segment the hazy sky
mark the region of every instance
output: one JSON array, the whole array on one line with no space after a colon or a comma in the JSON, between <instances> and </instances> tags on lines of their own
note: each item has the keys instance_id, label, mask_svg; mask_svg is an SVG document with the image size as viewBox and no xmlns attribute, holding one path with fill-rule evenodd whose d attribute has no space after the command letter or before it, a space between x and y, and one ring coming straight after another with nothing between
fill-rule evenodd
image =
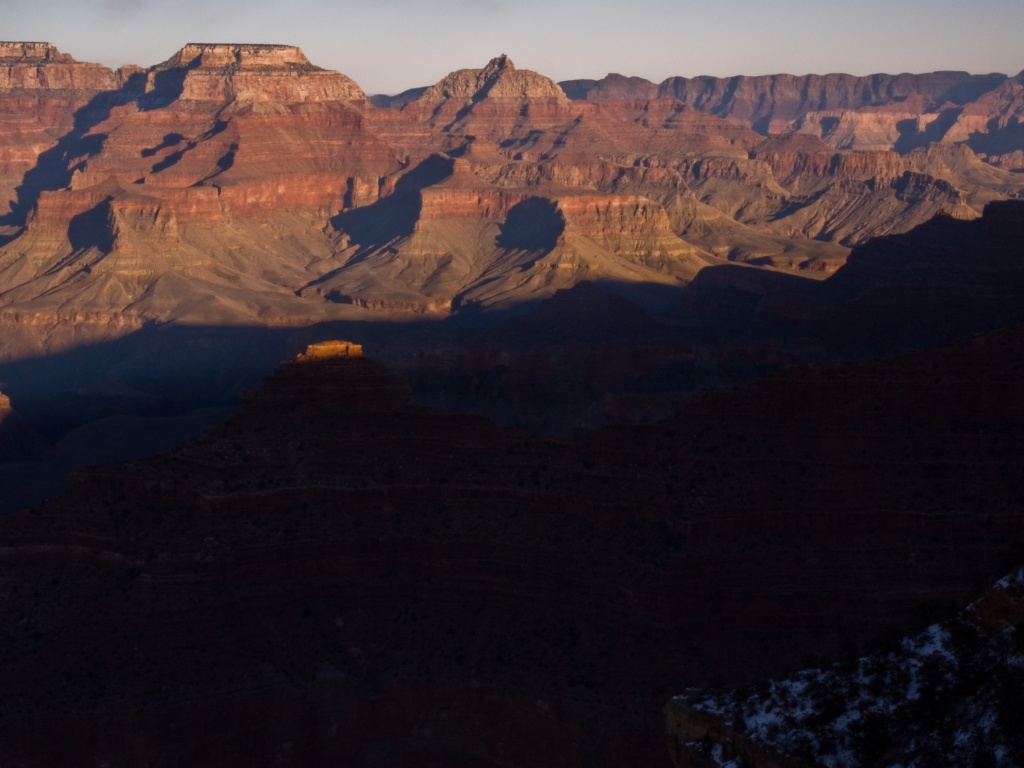
<instances>
[{"instance_id":1,"label":"hazy sky","mask_svg":"<svg viewBox=\"0 0 1024 768\"><path fill-rule=\"evenodd\" d=\"M247 42L286 43L300 46L314 64L344 72L370 93L398 91L435 82L453 69L483 66L492 57L506 52L520 68L534 69L557 80L600 77L611 71L659 81L670 76L846 72L858 74L960 70L1014 74L1024 69L1024 0L681 0L371 0L0 0L0 39L49 41L81 61L149 66L166 59L186 42Z\"/></svg>"}]
</instances>

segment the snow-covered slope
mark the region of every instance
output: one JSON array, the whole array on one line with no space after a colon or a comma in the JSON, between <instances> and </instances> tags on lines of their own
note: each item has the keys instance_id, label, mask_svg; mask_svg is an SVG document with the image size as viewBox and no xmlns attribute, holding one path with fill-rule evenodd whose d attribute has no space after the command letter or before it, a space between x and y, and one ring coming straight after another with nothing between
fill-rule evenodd
<instances>
[{"instance_id":1,"label":"snow-covered slope","mask_svg":"<svg viewBox=\"0 0 1024 768\"><path fill-rule=\"evenodd\" d=\"M1024 567L990 587L982 597L952 619L865 657L823 669L805 670L787 679L726 691L689 691L670 704L670 724L676 714L677 762L681 765L751 766L788 763L846 768L861 766L898 766L905 768L932 766L1018 766L1024 764L1024 571Z\"/></svg>"}]
</instances>

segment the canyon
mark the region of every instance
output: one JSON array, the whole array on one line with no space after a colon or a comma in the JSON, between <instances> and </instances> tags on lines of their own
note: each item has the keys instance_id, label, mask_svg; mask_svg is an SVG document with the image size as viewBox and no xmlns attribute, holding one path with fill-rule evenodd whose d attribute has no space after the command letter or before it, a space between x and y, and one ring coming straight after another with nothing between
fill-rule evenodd
<instances>
[{"instance_id":1,"label":"canyon","mask_svg":"<svg viewBox=\"0 0 1024 768\"><path fill-rule=\"evenodd\" d=\"M555 82L499 56L482 69L457 71L397 109L377 108L350 78L313 66L296 47L189 44L161 65L110 70L79 62L43 44L4 44L0 105L5 143L0 189L8 203L0 261L0 299L4 313L58 313L61 306L158 322L295 323L352 316L355 310L441 315L460 309L485 310L541 299L584 280L677 286L687 284L701 268L725 259L799 270L835 270L851 246L878 235L903 232L943 211L964 219L978 216L986 202L1020 195L1024 182L1010 161L979 151L980 131L957 123L931 143L870 139L864 109L925 123L947 102L966 114L981 111L1012 145L1019 107L1018 80L928 76L865 84L832 77L816 82L689 83L621 91L573 85L574 100ZM769 88L777 99L754 111L750 100ZM846 130L856 141L835 138Z\"/></svg>"},{"instance_id":2,"label":"canyon","mask_svg":"<svg viewBox=\"0 0 1024 768\"><path fill-rule=\"evenodd\" d=\"M1021 75L841 75L555 81L501 57L396 96L367 95L350 77L315 66L296 46L192 43L151 68L80 63L46 43L0 43L0 632L0 763L45 766L89 760L110 765L346 764L372 766L703 765L707 755L686 746L695 727L738 740L721 722L668 704L690 686L746 686L854 654L953 614L1021 560L1024 297L1024 82ZM748 751L782 761L765 742Z\"/></svg>"},{"instance_id":3,"label":"canyon","mask_svg":"<svg viewBox=\"0 0 1024 768\"><path fill-rule=\"evenodd\" d=\"M446 358L474 355L476 336L492 339L487 358L496 362L519 354L492 343L497 332L563 291L591 282L665 326L708 323L682 310L675 296L708 267L745 263L820 281L844 263L851 248L878 236L905 232L941 213L974 220L989 203L1020 196L1024 181L1014 164L1019 78L942 73L915 76L675 79L658 86L616 77L561 85L502 56L393 99L367 96L349 77L316 67L294 46L189 44L157 66L113 69L81 62L45 43L2 43L0 47L0 195L8 210L0 215L0 384L30 420L48 418L51 442L79 425L74 417L44 417L67 408L56 395L42 402L57 377L92 402L121 398L123 409L156 417L181 408L181 385L191 381L206 397L187 405L224 406L317 334L367 334L383 359L418 379L422 394L444 388L428 381ZM863 120L914 113L922 131L912 142L903 135L875 140ZM656 368L678 366L694 345L661 326L663 361L650 360ZM132 363L88 365L80 349L133 346ZM590 422L539 413L520 425L564 429ZM184 354L162 341L190 328L210 330ZM241 337L271 336L278 341L251 360L238 349ZM754 276L718 270L714 289L725 295ZM982 151L998 135L1004 154ZM493 416L509 409L479 401ZM841 122L857 141L837 138ZM927 127L943 121L951 128L940 134Z\"/></svg>"}]
</instances>

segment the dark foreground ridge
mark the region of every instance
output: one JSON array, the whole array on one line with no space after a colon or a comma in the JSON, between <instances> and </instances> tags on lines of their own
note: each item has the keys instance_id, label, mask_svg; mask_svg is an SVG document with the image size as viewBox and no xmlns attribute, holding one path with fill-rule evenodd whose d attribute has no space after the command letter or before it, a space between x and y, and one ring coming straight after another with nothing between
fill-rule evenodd
<instances>
[{"instance_id":1,"label":"dark foreground ridge","mask_svg":"<svg viewBox=\"0 0 1024 768\"><path fill-rule=\"evenodd\" d=\"M699 396L677 417L652 427L617 428L574 438L542 438L415 404L404 382L377 361L327 347L278 368L228 423L161 459L82 472L62 498L0 519L2 599L0 760L23 765L65 764L85 752L111 764L241 765L274 760L289 765L581 765L667 764L661 710L672 695L693 684L718 680L740 683L791 670L930 618L944 606L964 602L1014 556L1020 533L1024 420L1024 377L999 373L1023 370L1024 333L1018 328L969 340L954 348L880 362L804 367L741 388Z\"/></svg>"},{"instance_id":2,"label":"dark foreground ridge","mask_svg":"<svg viewBox=\"0 0 1024 768\"><path fill-rule=\"evenodd\" d=\"M693 691L674 700L667 711L676 764L720 766L737 760L748 766L805 766L835 763L853 764L1017 765L1024 755L1024 657L1020 635L1024 628L1024 569L1018 569L986 590L981 597L956 616L912 636L889 642L872 655L802 672L787 679L729 691Z\"/></svg>"}]
</instances>

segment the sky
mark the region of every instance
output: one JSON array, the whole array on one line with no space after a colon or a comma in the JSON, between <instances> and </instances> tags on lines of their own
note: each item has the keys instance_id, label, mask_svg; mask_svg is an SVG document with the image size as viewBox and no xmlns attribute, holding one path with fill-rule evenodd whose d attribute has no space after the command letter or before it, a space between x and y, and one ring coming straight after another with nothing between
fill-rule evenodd
<instances>
[{"instance_id":1,"label":"sky","mask_svg":"<svg viewBox=\"0 0 1024 768\"><path fill-rule=\"evenodd\" d=\"M300 46L314 64L345 73L369 93L393 93L434 82L455 69L483 67L492 58L506 52L519 68L531 69L558 80L601 77L610 72L645 77L657 83L670 76L789 74L844 72L856 75L944 70L1016 74L1024 69L1024 0L663 0L318 0L0 0L0 39L50 42L81 61L148 66L164 61L187 42L283 43Z\"/></svg>"}]
</instances>

